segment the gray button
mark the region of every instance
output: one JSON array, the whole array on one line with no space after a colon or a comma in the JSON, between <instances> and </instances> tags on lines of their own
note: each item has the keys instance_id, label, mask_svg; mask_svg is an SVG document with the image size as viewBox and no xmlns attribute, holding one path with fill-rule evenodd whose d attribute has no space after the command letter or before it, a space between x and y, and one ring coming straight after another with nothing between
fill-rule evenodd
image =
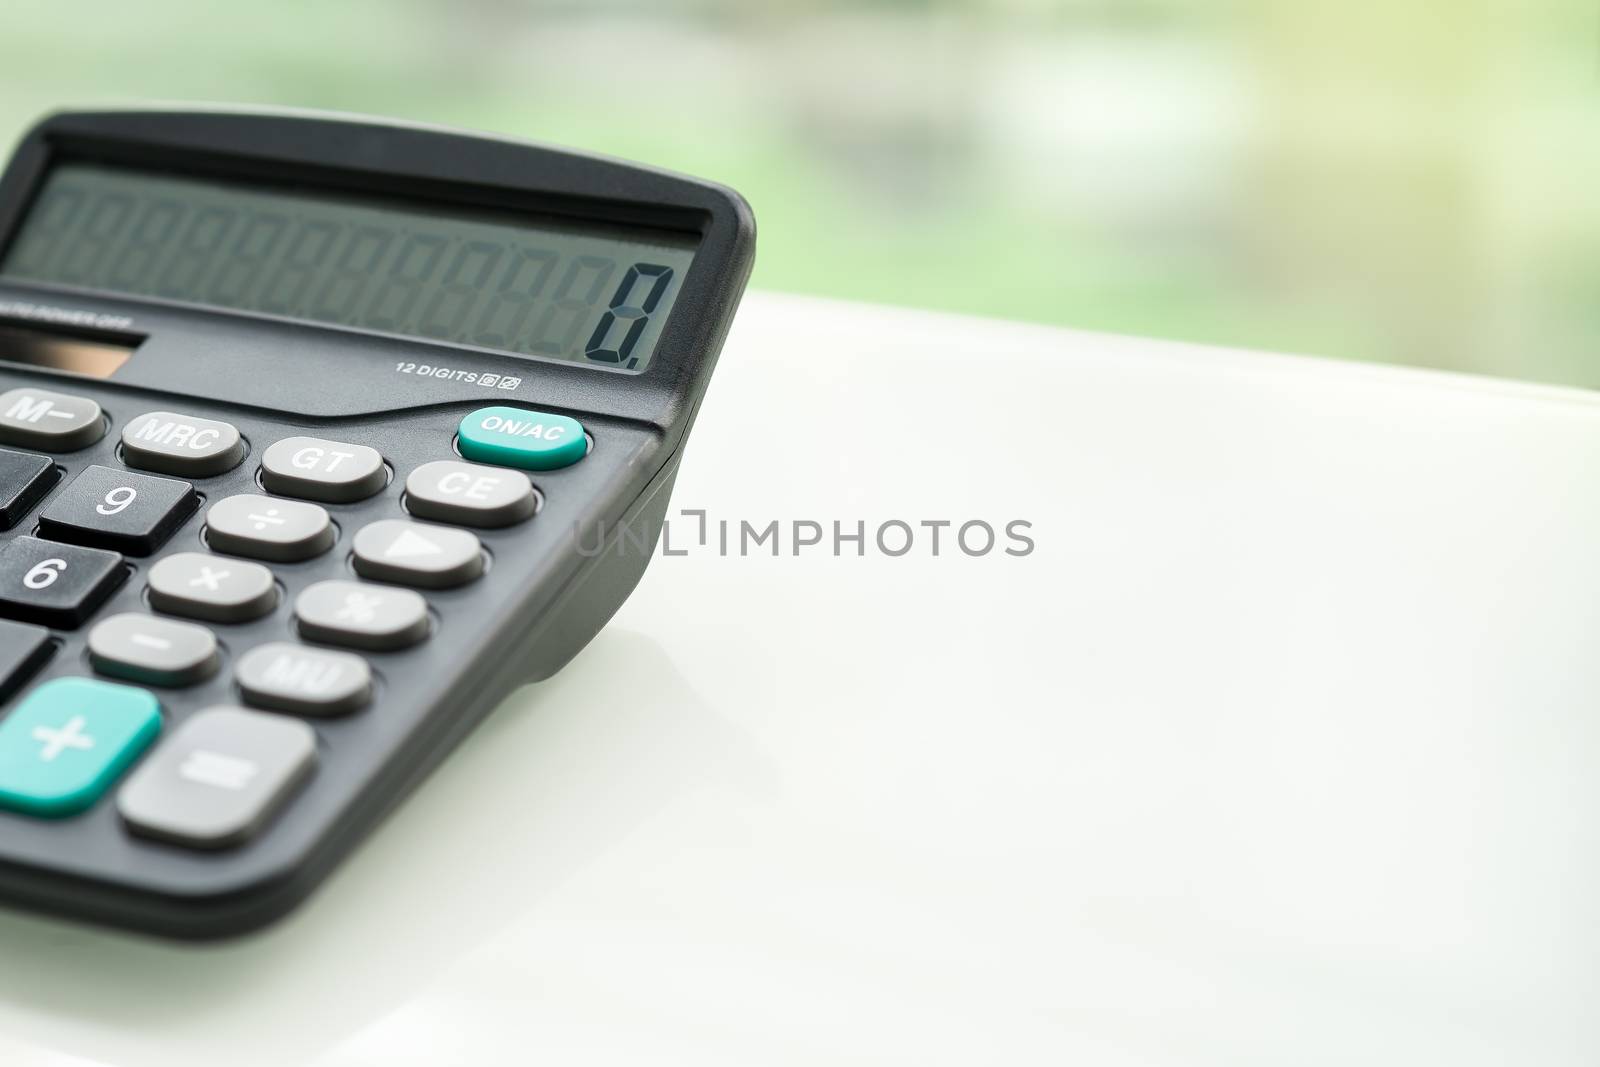
<instances>
[{"instance_id":1,"label":"gray button","mask_svg":"<svg viewBox=\"0 0 1600 1067\"><path fill-rule=\"evenodd\" d=\"M302 591L294 603L301 635L310 640L375 651L395 650L411 646L427 637L429 629L426 603L420 595L409 590L341 580L318 582Z\"/></svg>"},{"instance_id":2,"label":"gray button","mask_svg":"<svg viewBox=\"0 0 1600 1067\"><path fill-rule=\"evenodd\" d=\"M262 458L262 482L270 492L327 502L344 503L365 499L380 491L387 481L382 455L368 446L343 443L308 437L292 437L277 442L267 449Z\"/></svg>"},{"instance_id":3,"label":"gray button","mask_svg":"<svg viewBox=\"0 0 1600 1067\"><path fill-rule=\"evenodd\" d=\"M354 569L365 578L428 588L448 588L474 580L483 573L483 549L478 538L466 531L399 520L381 520L363 527L352 540Z\"/></svg>"},{"instance_id":4,"label":"gray button","mask_svg":"<svg viewBox=\"0 0 1600 1067\"><path fill-rule=\"evenodd\" d=\"M277 604L277 592L272 573L259 564L199 553L180 553L160 559L151 569L148 578L150 604L155 610L221 623L239 623L253 620L270 612Z\"/></svg>"},{"instance_id":5,"label":"gray button","mask_svg":"<svg viewBox=\"0 0 1600 1067\"><path fill-rule=\"evenodd\" d=\"M237 429L228 423L157 410L138 417L124 428L121 436L124 460L129 466L165 473L196 477L214 476L233 469L241 462L245 454L245 446Z\"/></svg>"},{"instance_id":6,"label":"gray button","mask_svg":"<svg viewBox=\"0 0 1600 1067\"><path fill-rule=\"evenodd\" d=\"M55 452L68 452L88 447L104 437L106 423L100 406L93 400L30 387L11 390L0 396L0 442Z\"/></svg>"},{"instance_id":7,"label":"gray button","mask_svg":"<svg viewBox=\"0 0 1600 1067\"><path fill-rule=\"evenodd\" d=\"M216 639L211 632L199 626L136 613L126 613L109 617L95 626L87 637L91 663L98 673L146 684L169 686L193 685L215 674L219 660Z\"/></svg>"},{"instance_id":8,"label":"gray button","mask_svg":"<svg viewBox=\"0 0 1600 1067\"><path fill-rule=\"evenodd\" d=\"M281 562L289 562L308 559L327 551L334 544L335 534L327 512L318 505L254 495L241 495L226 498L213 505L207 513L208 541L215 551Z\"/></svg>"},{"instance_id":9,"label":"gray button","mask_svg":"<svg viewBox=\"0 0 1600 1067\"><path fill-rule=\"evenodd\" d=\"M406 481L407 510L418 517L484 528L504 527L523 521L532 515L536 508L536 495L527 477L516 471L455 461L434 461L416 468Z\"/></svg>"},{"instance_id":10,"label":"gray button","mask_svg":"<svg viewBox=\"0 0 1600 1067\"><path fill-rule=\"evenodd\" d=\"M132 776L118 795L117 804L120 814L134 832L197 848L215 849L239 844L254 836L315 767L317 738L310 727L297 720L222 705L201 711L183 723Z\"/></svg>"},{"instance_id":11,"label":"gray button","mask_svg":"<svg viewBox=\"0 0 1600 1067\"><path fill-rule=\"evenodd\" d=\"M246 700L253 705L302 714L327 716L348 713L365 705L371 697L371 672L366 662L356 655L277 642L253 649L240 658L236 667L236 678Z\"/></svg>"}]
</instances>

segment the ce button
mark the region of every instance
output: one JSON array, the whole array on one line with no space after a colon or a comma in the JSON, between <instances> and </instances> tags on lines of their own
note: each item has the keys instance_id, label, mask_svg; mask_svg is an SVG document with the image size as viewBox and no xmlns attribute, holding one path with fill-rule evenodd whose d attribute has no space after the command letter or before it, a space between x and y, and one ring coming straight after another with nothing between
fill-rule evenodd
<instances>
[{"instance_id":1,"label":"ce button","mask_svg":"<svg viewBox=\"0 0 1600 1067\"><path fill-rule=\"evenodd\" d=\"M518 471L453 461L434 461L416 468L406 481L406 507L414 516L442 522L484 528L506 527L521 522L533 515L537 507L537 499L529 478Z\"/></svg>"}]
</instances>

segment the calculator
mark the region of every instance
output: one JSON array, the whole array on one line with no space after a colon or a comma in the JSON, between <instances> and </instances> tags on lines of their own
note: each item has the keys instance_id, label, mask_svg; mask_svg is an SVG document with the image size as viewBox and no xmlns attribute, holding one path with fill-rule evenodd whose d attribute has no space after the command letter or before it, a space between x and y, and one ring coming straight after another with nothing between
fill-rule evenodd
<instances>
[{"instance_id":1,"label":"calculator","mask_svg":"<svg viewBox=\"0 0 1600 1067\"><path fill-rule=\"evenodd\" d=\"M60 113L28 132L0 177L0 901L172 938L216 938L254 930L293 909L512 688L555 673L596 635L641 578L658 538L683 449L754 261L754 221L746 202L725 187L613 159L438 129L316 114L242 111Z\"/></svg>"}]
</instances>

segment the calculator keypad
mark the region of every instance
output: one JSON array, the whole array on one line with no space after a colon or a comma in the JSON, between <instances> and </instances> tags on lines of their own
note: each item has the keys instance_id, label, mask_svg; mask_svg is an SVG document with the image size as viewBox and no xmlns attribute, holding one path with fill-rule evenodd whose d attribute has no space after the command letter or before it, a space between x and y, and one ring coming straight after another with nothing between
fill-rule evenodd
<instances>
[{"instance_id":1,"label":"calculator keypad","mask_svg":"<svg viewBox=\"0 0 1600 1067\"><path fill-rule=\"evenodd\" d=\"M131 612L116 615L99 622L88 634L90 661L98 673L145 684L175 687L194 685L215 674L219 664L218 644L214 635L204 627Z\"/></svg>"},{"instance_id":2,"label":"calculator keypad","mask_svg":"<svg viewBox=\"0 0 1600 1067\"><path fill-rule=\"evenodd\" d=\"M273 610L278 600L277 588L271 571L259 564L188 551L165 557L152 566L147 577L150 604L155 610L216 623L241 623L260 618Z\"/></svg>"},{"instance_id":3,"label":"calculator keypad","mask_svg":"<svg viewBox=\"0 0 1600 1067\"><path fill-rule=\"evenodd\" d=\"M26 386L0 394L0 443L53 452L68 452L80 450L98 442L106 432L105 418L99 404L90 399Z\"/></svg>"},{"instance_id":4,"label":"calculator keypad","mask_svg":"<svg viewBox=\"0 0 1600 1067\"><path fill-rule=\"evenodd\" d=\"M231 470L243 460L246 449L239 431L229 423L158 410L137 417L124 428L121 438L124 459L128 466L187 477L211 477Z\"/></svg>"},{"instance_id":5,"label":"calculator keypad","mask_svg":"<svg viewBox=\"0 0 1600 1067\"><path fill-rule=\"evenodd\" d=\"M327 511L318 505L248 494L229 497L211 506L207 514L207 529L210 546L219 552L278 562L294 562L318 556L332 548L336 536Z\"/></svg>"},{"instance_id":6,"label":"calculator keypad","mask_svg":"<svg viewBox=\"0 0 1600 1067\"><path fill-rule=\"evenodd\" d=\"M125 776L116 802L124 825L134 834L200 850L236 846L258 834L315 768L318 740L304 720L354 715L373 703L380 682L367 656L402 653L429 639L434 619L420 590L454 590L482 577L490 557L477 533L526 522L543 500L524 471L451 459L421 462L406 477L399 518L375 518L352 529L346 566L363 580L327 579L300 588L284 618L287 640L248 641L233 649L223 627L252 625L279 610L283 584L270 565L301 563L328 554L340 536L326 505L354 504L383 492L391 472L380 450L366 445L306 436L281 436L260 455L259 484L268 492L213 495L199 533L208 551L174 551L131 567L124 557L155 557L194 515L203 497L187 478L211 478L237 467L247 450L241 433L226 422L158 410L137 416L121 433L118 459L149 474L108 464L83 465L37 516L37 534L0 540L0 702L22 694L20 704L0 717L0 807L45 818L85 811ZM101 438L110 422L94 401L30 388L0 395L0 440L56 451L87 447ZM50 457L0 448L0 530L21 525L57 485L61 468ZM525 438L506 445L501 462L541 465L587 441L581 426L560 416L534 416L528 427L503 421L480 430ZM59 676L24 691L62 642L49 631L85 628L84 666L105 679ZM178 728L156 745L165 718L158 694L211 693L227 683L245 707L219 705L178 717ZM141 571L145 610L120 610L87 626L135 570Z\"/></svg>"},{"instance_id":7,"label":"calculator keypad","mask_svg":"<svg viewBox=\"0 0 1600 1067\"><path fill-rule=\"evenodd\" d=\"M271 493L323 502L348 503L368 498L385 488L387 474L381 454L371 447L307 437L291 437L274 443L262 456L262 484Z\"/></svg>"},{"instance_id":8,"label":"calculator keypad","mask_svg":"<svg viewBox=\"0 0 1600 1067\"><path fill-rule=\"evenodd\" d=\"M69 484L40 517L40 533L51 539L113 550L129 555L146 556L160 548L195 509L198 498L191 483L92 465Z\"/></svg>"},{"instance_id":9,"label":"calculator keypad","mask_svg":"<svg viewBox=\"0 0 1600 1067\"><path fill-rule=\"evenodd\" d=\"M295 614L301 634L307 640L373 651L389 651L411 647L426 638L429 631L427 604L421 596L408 590L345 580L329 580L314 584L300 593L295 602Z\"/></svg>"},{"instance_id":10,"label":"calculator keypad","mask_svg":"<svg viewBox=\"0 0 1600 1067\"><path fill-rule=\"evenodd\" d=\"M428 588L448 588L464 584L478 578L483 572L483 549L478 538L467 531L400 520L382 520L363 527L352 541L353 563L357 573L372 580Z\"/></svg>"},{"instance_id":11,"label":"calculator keypad","mask_svg":"<svg viewBox=\"0 0 1600 1067\"><path fill-rule=\"evenodd\" d=\"M417 467L406 480L406 502L408 510L416 517L482 528L501 528L521 522L534 515L538 500L528 477L514 470L453 461L433 461Z\"/></svg>"},{"instance_id":12,"label":"calculator keypad","mask_svg":"<svg viewBox=\"0 0 1600 1067\"><path fill-rule=\"evenodd\" d=\"M0 449L0 530L6 530L15 526L43 497L56 480L55 465L46 457Z\"/></svg>"},{"instance_id":13,"label":"calculator keypad","mask_svg":"<svg viewBox=\"0 0 1600 1067\"><path fill-rule=\"evenodd\" d=\"M114 592L124 579L123 558L116 553L63 544L24 535L9 542L0 551L0 616L63 629L77 628Z\"/></svg>"},{"instance_id":14,"label":"calculator keypad","mask_svg":"<svg viewBox=\"0 0 1600 1067\"><path fill-rule=\"evenodd\" d=\"M238 845L258 832L314 769L317 737L307 724L281 716L261 714L234 707L213 707L197 713L174 732L149 760L143 763L118 793L117 810L133 832L207 850Z\"/></svg>"},{"instance_id":15,"label":"calculator keypad","mask_svg":"<svg viewBox=\"0 0 1600 1067\"><path fill-rule=\"evenodd\" d=\"M332 716L350 713L366 705L371 698L372 680L370 667L361 657L350 653L306 647L285 642L275 642L254 648L239 658L235 671L236 680L247 702L258 707L316 716Z\"/></svg>"}]
</instances>

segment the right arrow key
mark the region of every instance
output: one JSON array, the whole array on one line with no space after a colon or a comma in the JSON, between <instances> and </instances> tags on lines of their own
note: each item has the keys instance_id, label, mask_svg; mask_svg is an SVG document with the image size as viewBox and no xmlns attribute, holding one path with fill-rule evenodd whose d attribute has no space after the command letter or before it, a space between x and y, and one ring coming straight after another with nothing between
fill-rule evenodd
<instances>
[{"instance_id":1,"label":"right arrow key","mask_svg":"<svg viewBox=\"0 0 1600 1067\"><path fill-rule=\"evenodd\" d=\"M398 520L381 520L363 527L355 536L352 547L355 570L364 577L374 580L433 589L454 587L473 581L484 572L484 553L479 539L471 533L453 528Z\"/></svg>"}]
</instances>

